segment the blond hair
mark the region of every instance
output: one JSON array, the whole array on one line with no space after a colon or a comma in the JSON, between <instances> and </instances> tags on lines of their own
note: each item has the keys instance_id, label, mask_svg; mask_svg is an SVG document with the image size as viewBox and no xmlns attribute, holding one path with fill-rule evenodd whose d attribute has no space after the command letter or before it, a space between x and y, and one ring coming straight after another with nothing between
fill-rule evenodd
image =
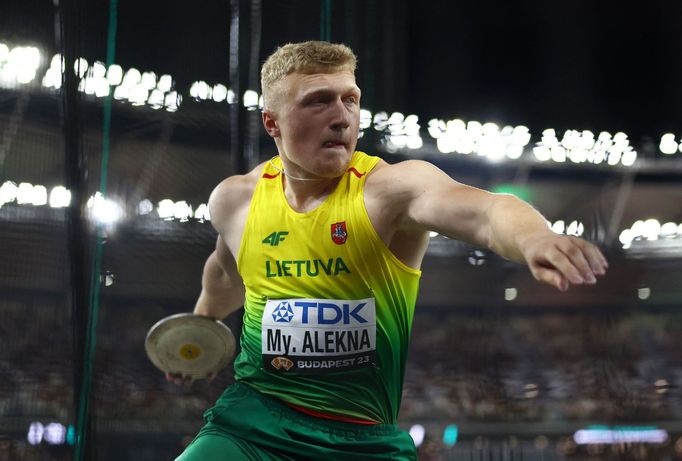
<instances>
[{"instance_id":1,"label":"blond hair","mask_svg":"<svg viewBox=\"0 0 682 461\"><path fill-rule=\"evenodd\" d=\"M354 53L348 46L341 44L334 44L322 41L309 41L297 43L289 43L278 48L267 58L261 69L261 85L263 93L265 107L271 109L279 95L278 84L288 75L294 73L330 73L342 71L349 71L354 74L356 69L357 59Z\"/></svg>"}]
</instances>

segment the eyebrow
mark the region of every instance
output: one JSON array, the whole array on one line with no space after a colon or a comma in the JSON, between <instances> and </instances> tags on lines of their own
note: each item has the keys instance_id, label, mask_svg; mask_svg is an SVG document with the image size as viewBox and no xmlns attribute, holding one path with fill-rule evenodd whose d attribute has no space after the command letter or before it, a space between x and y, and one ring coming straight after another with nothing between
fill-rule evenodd
<instances>
[{"instance_id":1,"label":"eyebrow","mask_svg":"<svg viewBox=\"0 0 682 461\"><path fill-rule=\"evenodd\" d=\"M303 94L300 99L304 100L311 97L327 95L337 93L333 90L328 88L317 88L319 89L314 89ZM353 93L361 96L361 91L359 87L355 86L350 86L344 91L341 93Z\"/></svg>"}]
</instances>

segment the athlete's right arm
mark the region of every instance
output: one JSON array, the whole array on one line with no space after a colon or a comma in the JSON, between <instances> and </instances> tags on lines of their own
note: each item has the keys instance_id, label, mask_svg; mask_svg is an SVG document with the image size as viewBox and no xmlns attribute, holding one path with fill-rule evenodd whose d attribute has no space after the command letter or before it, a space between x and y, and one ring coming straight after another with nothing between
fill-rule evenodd
<instances>
[{"instance_id":1,"label":"athlete's right arm","mask_svg":"<svg viewBox=\"0 0 682 461\"><path fill-rule=\"evenodd\" d=\"M209 211L211 218L211 223L218 233L215 250L208 258L204 266L202 277L202 289L194 310L194 314L207 316L218 319L222 319L238 309L243 305L245 292L242 280L238 272L234 254L238 250L244 223L246 217L244 210L248 208L248 203L250 199L248 175L231 177L223 181L214 189L209 199Z\"/></svg>"},{"instance_id":2,"label":"athlete's right arm","mask_svg":"<svg viewBox=\"0 0 682 461\"><path fill-rule=\"evenodd\" d=\"M194 314L220 319L224 318L241 307L244 301L244 287L240 276L237 271L235 259L224 242L222 236L217 237L216 247L205 263L202 276L202 289L194 310Z\"/></svg>"}]
</instances>

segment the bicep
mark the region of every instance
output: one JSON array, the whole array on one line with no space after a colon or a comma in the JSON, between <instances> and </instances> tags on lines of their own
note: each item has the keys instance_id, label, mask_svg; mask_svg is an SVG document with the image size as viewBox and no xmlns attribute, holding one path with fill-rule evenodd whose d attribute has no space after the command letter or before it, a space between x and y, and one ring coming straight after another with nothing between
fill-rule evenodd
<instances>
[{"instance_id":1,"label":"bicep","mask_svg":"<svg viewBox=\"0 0 682 461\"><path fill-rule=\"evenodd\" d=\"M493 200L494 195L486 191L460 183L454 180L434 165L420 161L418 166L414 165L410 168L412 172L411 179L408 183L410 191L405 214L407 222L412 223L430 231L435 231L443 235L479 245L484 246L488 244L489 235L487 214Z\"/></svg>"},{"instance_id":2,"label":"bicep","mask_svg":"<svg viewBox=\"0 0 682 461\"><path fill-rule=\"evenodd\" d=\"M216 242L216 246L213 255L216 263L223 273L232 280L240 280L241 278L238 272L236 261L234 256L224 241L221 235L218 235Z\"/></svg>"}]
</instances>

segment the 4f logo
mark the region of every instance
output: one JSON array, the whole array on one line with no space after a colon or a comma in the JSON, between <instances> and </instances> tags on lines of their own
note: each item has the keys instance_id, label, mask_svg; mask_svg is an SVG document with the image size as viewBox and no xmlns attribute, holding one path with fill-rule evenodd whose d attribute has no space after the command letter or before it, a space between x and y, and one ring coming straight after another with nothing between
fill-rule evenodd
<instances>
[{"instance_id":1,"label":"4f logo","mask_svg":"<svg viewBox=\"0 0 682 461\"><path fill-rule=\"evenodd\" d=\"M334 242L339 245L345 243L348 236L346 226L346 222L345 221L341 222L338 222L331 225L331 237Z\"/></svg>"},{"instance_id":2,"label":"4f logo","mask_svg":"<svg viewBox=\"0 0 682 461\"><path fill-rule=\"evenodd\" d=\"M275 246L279 245L279 243L285 240L285 236L289 234L289 232L287 231L281 231L277 232L274 232L268 235L262 242L262 243L266 244L270 244L271 246Z\"/></svg>"}]
</instances>

